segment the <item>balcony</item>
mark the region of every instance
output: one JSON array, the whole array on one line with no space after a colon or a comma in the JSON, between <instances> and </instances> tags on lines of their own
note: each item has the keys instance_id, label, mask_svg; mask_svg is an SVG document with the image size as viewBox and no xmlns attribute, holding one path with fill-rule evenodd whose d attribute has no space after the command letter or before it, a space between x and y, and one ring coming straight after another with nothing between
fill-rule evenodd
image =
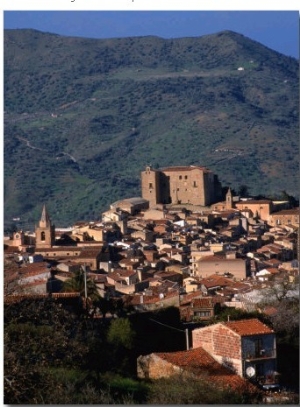
<instances>
[{"instance_id":1,"label":"balcony","mask_svg":"<svg viewBox=\"0 0 300 407\"><path fill-rule=\"evenodd\" d=\"M247 361L252 361L256 360L256 361L274 358L276 358L276 349L261 349L261 350L253 352L245 352L243 356L243 359Z\"/></svg>"}]
</instances>

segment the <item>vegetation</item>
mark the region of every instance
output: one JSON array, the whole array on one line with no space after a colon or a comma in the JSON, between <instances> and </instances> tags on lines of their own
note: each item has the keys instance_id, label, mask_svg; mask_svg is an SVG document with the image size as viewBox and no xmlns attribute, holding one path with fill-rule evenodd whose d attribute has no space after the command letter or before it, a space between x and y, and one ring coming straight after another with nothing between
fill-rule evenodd
<instances>
[{"instance_id":1,"label":"vegetation","mask_svg":"<svg viewBox=\"0 0 300 407\"><path fill-rule=\"evenodd\" d=\"M136 360L139 355L155 352L186 350L185 333L181 324L178 308L172 307L158 310L154 312L134 313L131 307L121 300L107 300L93 295L94 291L88 283L88 304L76 297L68 301L64 299L25 300L14 304L4 304L4 383L6 404L79 404L83 403L114 404L217 404L225 403L232 404L255 403L255 398L259 395L240 394L214 389L205 378L187 381L181 376L168 379L139 381L136 376ZM272 288L265 297L269 301L261 303L261 308L271 305L277 309L277 313L269 316L259 312L248 312L232 308L221 308L210 323L256 317L275 329L277 337L278 361L278 369L281 374L281 383L290 390L298 392L299 376L298 354L299 350L299 302L287 294L295 288L295 284L283 281ZM77 284L77 291L83 293L80 273L75 275L72 285ZM90 318L98 310L102 313L103 318Z\"/></svg>"},{"instance_id":2,"label":"vegetation","mask_svg":"<svg viewBox=\"0 0 300 407\"><path fill-rule=\"evenodd\" d=\"M29 30L5 30L4 37L4 120L4 154L5 222L10 224L13 217L22 217L22 228L32 228L39 216L42 204L46 201L53 220L63 226L78 220L98 218L111 202L121 198L140 195L140 172L149 164L161 167L171 165L205 165L218 174L222 183L238 190L238 186L246 184L252 194L280 192L284 187L289 195L294 192L297 181L299 156L298 151L298 64L296 60L277 53L239 34L227 31L205 37L165 40L154 36L103 40L72 38ZM243 65L244 71L236 70Z\"/></svg>"},{"instance_id":3,"label":"vegetation","mask_svg":"<svg viewBox=\"0 0 300 407\"><path fill-rule=\"evenodd\" d=\"M99 297L96 284L95 283L93 279L87 278L85 284L85 277L84 273L85 273L83 269L80 270L75 272L74 271L74 276L68 279L63 283L62 292L78 292L84 298L86 294L86 297L92 300L96 301Z\"/></svg>"},{"instance_id":4,"label":"vegetation","mask_svg":"<svg viewBox=\"0 0 300 407\"><path fill-rule=\"evenodd\" d=\"M138 380L136 376L136 357L149 351L142 338L146 323L149 327L151 317L160 322L173 315L174 323L176 313L173 308L158 311L154 313L135 315L135 319L125 318L109 319L89 318L83 307L49 298L44 300L24 300L18 303L4 305L4 404L186 404L222 404L227 403L240 404L255 403L257 395L237 394L230 390L218 390L204 378L187 380L181 376L153 381L149 380ZM164 341L160 341L160 349L166 350L174 339L174 331L169 332L160 324L157 329L163 329ZM155 343L150 351L158 351ZM153 336L157 335L154 328Z\"/></svg>"}]
</instances>

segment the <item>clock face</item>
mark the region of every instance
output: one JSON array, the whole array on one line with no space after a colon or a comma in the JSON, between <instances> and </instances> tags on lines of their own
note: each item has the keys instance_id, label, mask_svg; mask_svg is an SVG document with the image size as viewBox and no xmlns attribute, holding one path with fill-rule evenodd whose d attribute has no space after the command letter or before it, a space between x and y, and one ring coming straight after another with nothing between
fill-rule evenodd
<instances>
[{"instance_id":1,"label":"clock face","mask_svg":"<svg viewBox=\"0 0 300 407\"><path fill-rule=\"evenodd\" d=\"M19 239L19 234L16 234L15 237L17 239Z\"/></svg>"},{"instance_id":2,"label":"clock face","mask_svg":"<svg viewBox=\"0 0 300 407\"><path fill-rule=\"evenodd\" d=\"M246 375L249 377L254 377L255 375L255 368L253 366L249 366L246 370Z\"/></svg>"}]
</instances>

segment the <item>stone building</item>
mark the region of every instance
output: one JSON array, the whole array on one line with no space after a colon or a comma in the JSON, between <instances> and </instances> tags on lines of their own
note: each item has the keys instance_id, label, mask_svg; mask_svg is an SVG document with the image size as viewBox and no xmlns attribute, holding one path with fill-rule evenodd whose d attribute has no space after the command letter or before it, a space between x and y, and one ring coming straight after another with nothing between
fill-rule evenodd
<instances>
[{"instance_id":1,"label":"stone building","mask_svg":"<svg viewBox=\"0 0 300 407\"><path fill-rule=\"evenodd\" d=\"M201 347L207 351L215 360L232 370L240 376L250 379L255 379L264 383L267 380L273 381L276 374L277 361L276 348L276 339L274 331L257 319L247 319L245 320L222 322L206 327L193 330L192 334L193 342L193 348Z\"/></svg>"},{"instance_id":2,"label":"stone building","mask_svg":"<svg viewBox=\"0 0 300 407\"><path fill-rule=\"evenodd\" d=\"M269 218L269 225L274 226L288 226L293 225L299 227L299 207L296 208L288 209L287 209L276 212L271 214Z\"/></svg>"},{"instance_id":3,"label":"stone building","mask_svg":"<svg viewBox=\"0 0 300 407\"><path fill-rule=\"evenodd\" d=\"M150 208L158 204L186 204L204 206L209 205L217 201L221 198L221 185L217 177L208 169L204 167L194 166L183 166L169 167L155 170L148 166L141 174L142 193L142 197L150 202Z\"/></svg>"},{"instance_id":4,"label":"stone building","mask_svg":"<svg viewBox=\"0 0 300 407\"><path fill-rule=\"evenodd\" d=\"M55 227L51 222L50 218L45 205L43 207L41 218L38 225L35 229L36 237L36 249L45 248L50 248L54 245L55 239Z\"/></svg>"},{"instance_id":5,"label":"stone building","mask_svg":"<svg viewBox=\"0 0 300 407\"><path fill-rule=\"evenodd\" d=\"M254 391L253 385L248 382L243 378L215 360L209 353L202 348L198 348L185 351L181 351L165 353L155 353L139 356L137 360L137 374L139 378L154 379L167 378L178 375L188 378L199 378L199 382L206 380L215 386L219 389L231 389L239 393L246 391Z\"/></svg>"}]
</instances>

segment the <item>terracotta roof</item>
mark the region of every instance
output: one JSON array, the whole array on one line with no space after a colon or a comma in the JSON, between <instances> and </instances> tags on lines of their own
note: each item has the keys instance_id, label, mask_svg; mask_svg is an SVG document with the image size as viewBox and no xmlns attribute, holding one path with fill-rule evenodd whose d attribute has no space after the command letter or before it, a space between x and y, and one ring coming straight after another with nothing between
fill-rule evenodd
<instances>
[{"instance_id":1,"label":"terracotta roof","mask_svg":"<svg viewBox=\"0 0 300 407\"><path fill-rule=\"evenodd\" d=\"M256 335L267 334L274 333L274 331L266 325L257 319L253 318L255 319L247 319L236 321L223 322L224 325L236 333L241 336L245 336Z\"/></svg>"},{"instance_id":2,"label":"terracotta roof","mask_svg":"<svg viewBox=\"0 0 300 407\"><path fill-rule=\"evenodd\" d=\"M50 298L73 298L80 297L80 293L75 292L71 292L69 293L52 293L51 296L48 294L21 294L9 295L4 297L4 301L5 303L9 303L21 301L25 299L30 299L32 300Z\"/></svg>"},{"instance_id":3,"label":"terracotta roof","mask_svg":"<svg viewBox=\"0 0 300 407\"><path fill-rule=\"evenodd\" d=\"M187 371L188 371L197 376L205 375L209 381L224 388L239 389L237 388L253 387L247 381L220 364L202 348L198 347L187 351L183 351L168 353L154 353L159 357L164 360Z\"/></svg>"},{"instance_id":4,"label":"terracotta roof","mask_svg":"<svg viewBox=\"0 0 300 407\"><path fill-rule=\"evenodd\" d=\"M212 299L208 297L204 298L197 298L192 301L194 307L200 308L213 307L214 304L213 303Z\"/></svg>"},{"instance_id":5,"label":"terracotta roof","mask_svg":"<svg viewBox=\"0 0 300 407\"><path fill-rule=\"evenodd\" d=\"M234 282L228 278L225 277L220 275L212 275L208 277L201 280L200 281L201 285L203 285L207 288L227 286L230 286L234 284Z\"/></svg>"},{"instance_id":6,"label":"terracotta roof","mask_svg":"<svg viewBox=\"0 0 300 407\"><path fill-rule=\"evenodd\" d=\"M75 246L61 246L59 247L37 248L35 249L35 253L38 253L43 252L41 253L48 252L67 252L65 251L72 252L77 252L82 250L83 249Z\"/></svg>"},{"instance_id":7,"label":"terracotta roof","mask_svg":"<svg viewBox=\"0 0 300 407\"><path fill-rule=\"evenodd\" d=\"M162 172L169 171L175 172L180 171L189 171L196 170L194 169L200 170L204 172L211 172L210 170L205 167L197 166L176 166L172 167L166 167L159 169L159 171L164 171Z\"/></svg>"},{"instance_id":8,"label":"terracotta roof","mask_svg":"<svg viewBox=\"0 0 300 407\"><path fill-rule=\"evenodd\" d=\"M241 258L234 258L232 259L216 255L207 255L197 260L197 261L202 263L205 262L232 262L232 261L241 263L245 262L245 260Z\"/></svg>"},{"instance_id":9,"label":"terracotta roof","mask_svg":"<svg viewBox=\"0 0 300 407\"><path fill-rule=\"evenodd\" d=\"M110 272L106 275L114 279L120 277L124 277L122 278L129 277L136 275L136 271L124 269L117 269L112 272Z\"/></svg>"},{"instance_id":10,"label":"terracotta roof","mask_svg":"<svg viewBox=\"0 0 300 407\"><path fill-rule=\"evenodd\" d=\"M19 247L20 246L5 246L4 251L5 254L12 254L20 252ZM5 245L5 242L4 243Z\"/></svg>"},{"instance_id":11,"label":"terracotta roof","mask_svg":"<svg viewBox=\"0 0 300 407\"><path fill-rule=\"evenodd\" d=\"M240 204L249 205L266 204L269 204L273 202L270 200L264 199L266 200L255 200L251 199L253 200L242 201L241 199L238 203L237 201L237 205L242 205Z\"/></svg>"},{"instance_id":12,"label":"terracotta roof","mask_svg":"<svg viewBox=\"0 0 300 407\"><path fill-rule=\"evenodd\" d=\"M278 212L272 214L272 216L276 216L280 215L278 216L285 215L298 215L300 214L299 210L299 206L298 208L295 208L282 210Z\"/></svg>"}]
</instances>

